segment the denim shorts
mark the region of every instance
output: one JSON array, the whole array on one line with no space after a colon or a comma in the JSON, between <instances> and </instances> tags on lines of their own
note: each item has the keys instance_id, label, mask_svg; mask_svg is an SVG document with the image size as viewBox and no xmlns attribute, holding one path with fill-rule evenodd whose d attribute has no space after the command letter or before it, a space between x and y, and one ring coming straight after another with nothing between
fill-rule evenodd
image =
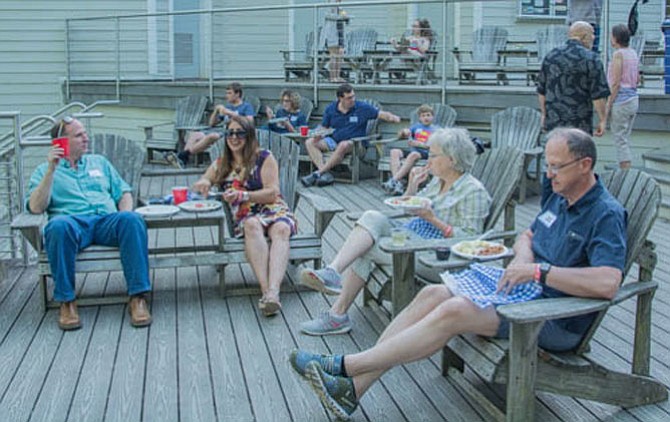
<instances>
[{"instance_id":1,"label":"denim shorts","mask_svg":"<svg viewBox=\"0 0 670 422\"><path fill-rule=\"evenodd\" d=\"M412 147L407 150L404 151L404 156L407 157L410 153L415 152L419 153L421 155L421 159L428 159L429 151L428 149L422 148Z\"/></svg>"}]
</instances>

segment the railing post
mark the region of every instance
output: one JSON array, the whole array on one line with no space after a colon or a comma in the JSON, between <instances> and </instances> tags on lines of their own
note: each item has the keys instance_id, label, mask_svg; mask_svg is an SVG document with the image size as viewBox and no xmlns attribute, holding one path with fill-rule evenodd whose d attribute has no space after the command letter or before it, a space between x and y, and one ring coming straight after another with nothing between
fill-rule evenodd
<instances>
[{"instance_id":1,"label":"railing post","mask_svg":"<svg viewBox=\"0 0 670 422\"><path fill-rule=\"evenodd\" d=\"M210 14L209 36L210 42L210 47L209 51L210 55L209 78L209 98L213 106L214 102L213 91L214 91L213 84L214 62L214 37L213 33L214 19L214 14L213 10Z\"/></svg>"},{"instance_id":2,"label":"railing post","mask_svg":"<svg viewBox=\"0 0 670 422\"><path fill-rule=\"evenodd\" d=\"M66 64L66 88L65 92L66 98L66 103L70 102L71 98L70 85L71 74L70 65L71 60L70 55L69 41L70 37L70 20L66 18L65 25L65 51L66 61L65 66Z\"/></svg>"},{"instance_id":3,"label":"railing post","mask_svg":"<svg viewBox=\"0 0 670 422\"><path fill-rule=\"evenodd\" d=\"M120 59L120 18L116 16L115 20L116 38L116 99L120 101L120 72L121 68Z\"/></svg>"},{"instance_id":4,"label":"railing post","mask_svg":"<svg viewBox=\"0 0 670 422\"><path fill-rule=\"evenodd\" d=\"M318 110L318 56L320 36L317 32L318 26L318 7L314 4L313 11L313 41L312 45L313 55L313 69L312 73L313 91L314 105Z\"/></svg>"},{"instance_id":5,"label":"railing post","mask_svg":"<svg viewBox=\"0 0 670 422\"><path fill-rule=\"evenodd\" d=\"M441 103L446 105L446 80L447 60L446 56L447 48L446 44L447 36L447 0L444 0L442 4L442 39L441 46L442 44L443 53L441 56L442 65L441 92Z\"/></svg>"}]
</instances>

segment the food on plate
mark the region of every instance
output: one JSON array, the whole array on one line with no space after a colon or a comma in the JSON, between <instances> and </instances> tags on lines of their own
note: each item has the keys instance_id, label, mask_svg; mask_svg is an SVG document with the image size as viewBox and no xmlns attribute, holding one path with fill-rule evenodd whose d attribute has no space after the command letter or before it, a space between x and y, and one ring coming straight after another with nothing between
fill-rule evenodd
<instances>
[{"instance_id":1,"label":"food on plate","mask_svg":"<svg viewBox=\"0 0 670 422\"><path fill-rule=\"evenodd\" d=\"M474 240L472 241L464 241L457 244L451 249L459 253L464 255L479 256L490 256L503 254L507 250L505 246L500 244L482 240Z\"/></svg>"},{"instance_id":2,"label":"food on plate","mask_svg":"<svg viewBox=\"0 0 670 422\"><path fill-rule=\"evenodd\" d=\"M385 201L388 205L400 207L415 208L419 208L430 204L430 199L416 196L405 196L401 197L389 198Z\"/></svg>"}]
</instances>

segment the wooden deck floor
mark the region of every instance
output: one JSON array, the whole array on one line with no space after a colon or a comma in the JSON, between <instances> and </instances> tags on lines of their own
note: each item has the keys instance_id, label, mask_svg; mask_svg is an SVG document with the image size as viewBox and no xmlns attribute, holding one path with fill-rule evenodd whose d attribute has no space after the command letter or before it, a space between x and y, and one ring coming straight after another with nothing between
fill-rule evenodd
<instances>
[{"instance_id":1,"label":"wooden deck floor","mask_svg":"<svg viewBox=\"0 0 670 422\"><path fill-rule=\"evenodd\" d=\"M65 333L57 328L57 311L41 312L34 268L13 268L0 287L0 420L5 421L296 421L330 420L307 384L294 374L286 358L294 347L333 352L354 352L371 346L388 321L378 311L357 305L350 312L355 327L349 335L321 338L302 335L298 329L299 323L318 314L333 300L318 293L291 291L294 278L290 271L286 279L287 292L282 295L283 314L267 320L256 312L256 296L219 297L215 269L209 266L152 271L154 289L151 300L154 323L149 329L134 329L129 325L126 307L121 305L81 309L83 330ZM420 420L476 421L489 419L476 402L440 374L438 356L391 370L367 393L353 420L387 421ZM669 402L627 410L573 398L539 393L537 411L538 420L588 421L592 420L659 421L670 419ZM670 224L658 221L651 236L661 253L655 276L662 282L654 304L652 358L652 374L670 386L670 254ZM610 312L592 347L592 354L612 367L625 369L630 365L634 303L628 303ZM382 207L383 193L371 179L356 186L336 185L319 191L341 202L348 211ZM211 241L213 235L207 230L169 229L151 233L150 242L176 244ZM80 279L83 292L117 292L125 290L121 273L96 273ZM352 225L343 216L334 219L324 240L325 260L331 259ZM248 265L229 266L225 273L231 283L254 285L254 277ZM147 179L142 192L157 193L172 185L190 183L188 178ZM517 227L526 227L538 208L535 197L517 210ZM465 374L481 392L501 403L502 389L482 385L471 372ZM311 211L304 202L297 211L302 231L311 229Z\"/></svg>"}]
</instances>

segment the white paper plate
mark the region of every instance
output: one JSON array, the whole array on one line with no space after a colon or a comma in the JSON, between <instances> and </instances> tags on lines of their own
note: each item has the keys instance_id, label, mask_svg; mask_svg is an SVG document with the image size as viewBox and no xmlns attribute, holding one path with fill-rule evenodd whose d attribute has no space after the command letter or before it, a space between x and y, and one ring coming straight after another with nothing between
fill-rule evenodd
<instances>
[{"instance_id":1,"label":"white paper plate","mask_svg":"<svg viewBox=\"0 0 670 422\"><path fill-rule=\"evenodd\" d=\"M416 196L402 196L400 197L391 197L386 199L384 203L392 207L410 210L423 208L432 205L432 201L428 198Z\"/></svg>"},{"instance_id":2,"label":"white paper plate","mask_svg":"<svg viewBox=\"0 0 670 422\"><path fill-rule=\"evenodd\" d=\"M181 210L177 206L169 205L149 205L135 209L135 213L136 212L145 217L167 217L176 214Z\"/></svg>"},{"instance_id":3,"label":"white paper plate","mask_svg":"<svg viewBox=\"0 0 670 422\"><path fill-rule=\"evenodd\" d=\"M483 240L474 240L470 241L462 241L451 247L451 250L454 254L467 259L497 259L506 256L509 252L508 248L501 244Z\"/></svg>"},{"instance_id":4,"label":"white paper plate","mask_svg":"<svg viewBox=\"0 0 670 422\"><path fill-rule=\"evenodd\" d=\"M288 117L277 117L279 118L275 118L268 120L268 124L274 124L282 122L285 122L289 120Z\"/></svg>"},{"instance_id":5,"label":"white paper plate","mask_svg":"<svg viewBox=\"0 0 670 422\"><path fill-rule=\"evenodd\" d=\"M220 201L210 200L197 200L193 201L187 201L179 204L178 207L185 211L192 212L208 212L216 210L221 208L222 204Z\"/></svg>"}]
</instances>

